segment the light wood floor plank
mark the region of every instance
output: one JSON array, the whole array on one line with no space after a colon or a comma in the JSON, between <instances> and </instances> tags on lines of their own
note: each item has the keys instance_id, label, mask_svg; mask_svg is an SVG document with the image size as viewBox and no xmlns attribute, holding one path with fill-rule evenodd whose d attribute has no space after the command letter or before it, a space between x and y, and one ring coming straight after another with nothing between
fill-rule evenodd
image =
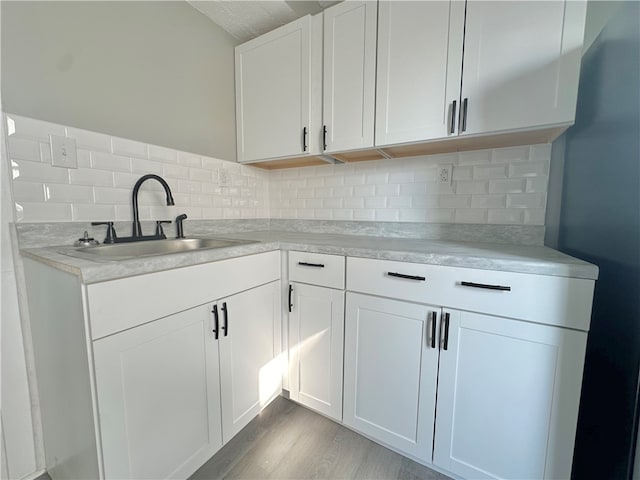
<instances>
[{"instance_id":1,"label":"light wood floor plank","mask_svg":"<svg viewBox=\"0 0 640 480\"><path fill-rule=\"evenodd\" d=\"M236 479L364 479L451 480L445 476L375 443L341 425L283 398L278 398L192 476L191 480Z\"/></svg>"}]
</instances>

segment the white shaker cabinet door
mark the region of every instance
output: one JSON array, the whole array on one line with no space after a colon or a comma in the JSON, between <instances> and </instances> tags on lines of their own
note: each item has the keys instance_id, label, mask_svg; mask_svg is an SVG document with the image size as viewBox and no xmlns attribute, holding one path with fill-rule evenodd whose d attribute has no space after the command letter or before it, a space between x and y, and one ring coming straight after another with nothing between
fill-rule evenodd
<instances>
[{"instance_id":1,"label":"white shaker cabinet door","mask_svg":"<svg viewBox=\"0 0 640 480\"><path fill-rule=\"evenodd\" d=\"M294 400L339 421L342 420L343 347L344 313L344 291L322 287L293 283L291 294L290 333L289 337L291 370L290 381L290 397Z\"/></svg>"},{"instance_id":2,"label":"white shaker cabinet door","mask_svg":"<svg viewBox=\"0 0 640 480\"><path fill-rule=\"evenodd\" d=\"M237 147L238 161L243 162L294 155L303 155L309 152L309 143L314 133L310 131L311 67L311 17L307 16L236 47L235 51Z\"/></svg>"},{"instance_id":3,"label":"white shaker cabinet door","mask_svg":"<svg viewBox=\"0 0 640 480\"><path fill-rule=\"evenodd\" d=\"M323 113L325 132L326 152L334 152L351 149L372 147L374 138L375 69L376 57L377 5L375 1L346 1L324 10L324 78Z\"/></svg>"},{"instance_id":4,"label":"white shaker cabinet door","mask_svg":"<svg viewBox=\"0 0 640 480\"><path fill-rule=\"evenodd\" d=\"M441 346L434 454L434 464L465 478L557 479L570 477L587 333L583 332L467 312L444 310L444 319L449 315L448 345Z\"/></svg>"},{"instance_id":5,"label":"white shaker cabinet door","mask_svg":"<svg viewBox=\"0 0 640 480\"><path fill-rule=\"evenodd\" d=\"M280 323L281 304L280 280L248 290L217 302L220 326L220 363L223 434L225 444L259 413L261 409L280 393L284 362L277 355L276 347L279 342L280 332L275 323Z\"/></svg>"},{"instance_id":6,"label":"white shaker cabinet door","mask_svg":"<svg viewBox=\"0 0 640 480\"><path fill-rule=\"evenodd\" d=\"M375 142L377 146L447 137L456 131L456 118L453 109L454 100L458 113L459 105L465 2L457 0L447 1L380 1L379 6L378 49Z\"/></svg>"},{"instance_id":7,"label":"white shaker cabinet door","mask_svg":"<svg viewBox=\"0 0 640 480\"><path fill-rule=\"evenodd\" d=\"M438 362L438 342L435 322L440 308L380 298L348 292L346 304L345 333L344 424L425 462L431 463Z\"/></svg>"},{"instance_id":8,"label":"white shaker cabinet door","mask_svg":"<svg viewBox=\"0 0 640 480\"><path fill-rule=\"evenodd\" d=\"M462 100L467 99L466 116L460 131L465 134L493 132L538 126L573 123L577 96L578 79L584 29L586 2L551 0L547 1L467 1L462 86Z\"/></svg>"},{"instance_id":9,"label":"white shaker cabinet door","mask_svg":"<svg viewBox=\"0 0 640 480\"><path fill-rule=\"evenodd\" d=\"M156 479L188 477L222 446L218 357L218 345L212 333L213 321L210 304L187 310L96 341L94 349L98 404L105 474L107 479Z\"/></svg>"}]
</instances>

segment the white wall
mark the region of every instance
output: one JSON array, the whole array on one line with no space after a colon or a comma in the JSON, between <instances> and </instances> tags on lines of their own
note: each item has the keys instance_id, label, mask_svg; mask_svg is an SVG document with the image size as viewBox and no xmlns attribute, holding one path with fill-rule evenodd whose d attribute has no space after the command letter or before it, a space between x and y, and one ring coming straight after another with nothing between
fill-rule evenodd
<instances>
[{"instance_id":1,"label":"white wall","mask_svg":"<svg viewBox=\"0 0 640 480\"><path fill-rule=\"evenodd\" d=\"M32 415L32 400L30 394L27 363L16 284L16 275L13 259L8 224L13 221L14 210L11 198L11 184L6 154L4 128L0 124L0 157L2 161L0 172L1 209L0 214L1 286L0 372L1 384L0 394L2 438L2 478L20 479L37 471L39 467L37 463L35 439L40 437L34 430Z\"/></svg>"},{"instance_id":2,"label":"white wall","mask_svg":"<svg viewBox=\"0 0 640 480\"><path fill-rule=\"evenodd\" d=\"M229 160L235 160L234 39L206 17L183 1L21 2L1 1L2 14L2 103L5 111L118 136Z\"/></svg>"}]
</instances>

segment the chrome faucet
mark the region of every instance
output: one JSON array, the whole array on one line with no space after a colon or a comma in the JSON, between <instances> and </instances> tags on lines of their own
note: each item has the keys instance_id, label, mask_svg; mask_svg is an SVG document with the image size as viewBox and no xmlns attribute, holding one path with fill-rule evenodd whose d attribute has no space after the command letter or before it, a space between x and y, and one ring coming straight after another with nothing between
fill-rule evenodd
<instances>
[{"instance_id":1,"label":"chrome faucet","mask_svg":"<svg viewBox=\"0 0 640 480\"><path fill-rule=\"evenodd\" d=\"M136 238L143 237L139 218L138 199L138 193L141 186L146 180L153 179L157 180L164 188L166 195L166 202L167 206L171 206L175 205L173 197L169 186L163 178L154 174L147 174L138 179L134 186L132 196L133 219L132 232L132 237Z\"/></svg>"}]
</instances>

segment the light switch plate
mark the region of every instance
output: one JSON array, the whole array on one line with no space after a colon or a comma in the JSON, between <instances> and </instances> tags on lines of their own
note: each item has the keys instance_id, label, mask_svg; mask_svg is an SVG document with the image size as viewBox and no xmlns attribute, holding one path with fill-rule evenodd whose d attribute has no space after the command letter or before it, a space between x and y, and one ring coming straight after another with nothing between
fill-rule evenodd
<instances>
[{"instance_id":1,"label":"light switch plate","mask_svg":"<svg viewBox=\"0 0 640 480\"><path fill-rule=\"evenodd\" d=\"M76 143L75 139L71 138L54 135L50 135L51 161L52 166L71 168L77 168L77 156Z\"/></svg>"}]
</instances>

